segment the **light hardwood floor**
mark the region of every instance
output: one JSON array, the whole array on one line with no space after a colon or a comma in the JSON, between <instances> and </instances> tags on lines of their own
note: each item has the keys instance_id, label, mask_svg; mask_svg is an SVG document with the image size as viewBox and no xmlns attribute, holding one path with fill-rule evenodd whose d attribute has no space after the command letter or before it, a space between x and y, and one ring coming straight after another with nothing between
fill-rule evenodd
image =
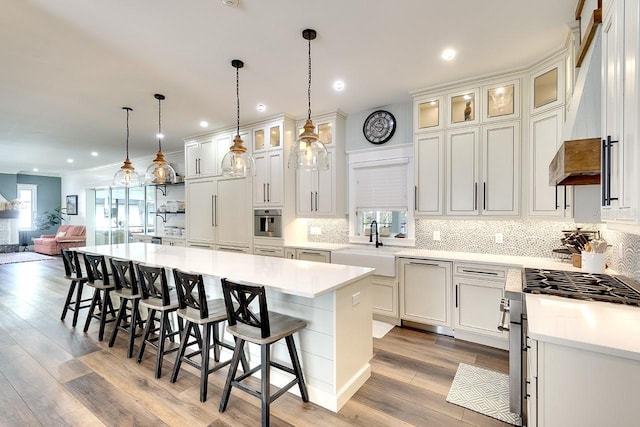
<instances>
[{"instance_id":1,"label":"light hardwood floor","mask_svg":"<svg viewBox=\"0 0 640 427\"><path fill-rule=\"evenodd\" d=\"M174 355L165 357L162 379L154 379L154 353L151 348L140 365L126 357L125 335L120 333L113 349L106 346L113 326L108 323L103 343L97 340L98 328L95 320L87 334L81 332L87 310L81 310L77 329L71 327L72 311L63 322L59 320L69 282L63 278L62 262L59 257L53 260L0 265L0 426L102 425L139 426L257 426L260 420L259 401L245 393L233 391L226 413L218 413L219 398L227 370L223 369L209 376L208 401L199 403L198 373L185 365L175 385L168 383ZM272 426L509 426L496 420L448 403L445 399L459 363L462 362L508 373L508 357L506 352L414 330L396 327L382 339L374 339L374 356L372 362L372 376L350 401L336 414L310 403L304 403L289 393L272 403Z\"/></svg>"}]
</instances>

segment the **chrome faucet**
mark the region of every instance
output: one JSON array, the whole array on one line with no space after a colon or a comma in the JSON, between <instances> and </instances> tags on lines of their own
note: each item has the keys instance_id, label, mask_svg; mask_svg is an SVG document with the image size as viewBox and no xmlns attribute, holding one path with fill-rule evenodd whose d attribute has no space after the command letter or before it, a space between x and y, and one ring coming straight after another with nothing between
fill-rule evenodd
<instances>
[{"instance_id":1,"label":"chrome faucet","mask_svg":"<svg viewBox=\"0 0 640 427\"><path fill-rule=\"evenodd\" d=\"M370 233L370 238L369 242L373 242L374 225L375 227L375 234L376 238L375 243L376 248L380 247L378 246L383 246L383 243L379 240L378 225L376 220L372 220L371 224L370 225L371 230Z\"/></svg>"}]
</instances>

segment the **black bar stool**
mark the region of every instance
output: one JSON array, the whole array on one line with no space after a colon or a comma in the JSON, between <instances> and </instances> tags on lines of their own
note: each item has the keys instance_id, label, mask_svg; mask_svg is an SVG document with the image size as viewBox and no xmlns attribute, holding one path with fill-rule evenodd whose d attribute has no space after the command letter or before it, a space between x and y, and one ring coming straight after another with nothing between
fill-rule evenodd
<instances>
[{"instance_id":1,"label":"black bar stool","mask_svg":"<svg viewBox=\"0 0 640 427\"><path fill-rule=\"evenodd\" d=\"M186 322L181 338L181 342L170 381L172 383L176 382L182 361L200 369L200 401L205 403L207 395L208 375L213 372L229 364L232 359L220 362L220 346L235 351L236 347L223 342L219 335L218 325L226 320L227 316L223 299L207 300L203 279L203 275L190 273L174 269L173 271L180 307L177 312L179 317L183 318ZM185 350L189 345L186 339L192 334L199 337L199 325L204 329L199 344L199 350L185 354ZM213 346L215 365L210 369L210 350ZM242 359L243 367L248 371L248 364L242 352L237 358ZM200 363L192 358L196 356L200 356Z\"/></svg>"},{"instance_id":2,"label":"black bar stool","mask_svg":"<svg viewBox=\"0 0 640 427\"><path fill-rule=\"evenodd\" d=\"M115 289L115 285L110 282L106 261L104 255L90 254L84 254L84 258L88 281L87 285L95 289L93 295L84 327L84 333L88 331L92 318L99 320L99 332L98 337L99 341L103 341L105 327L106 323L115 321L117 312L112 303L111 295L111 291ZM99 309L99 313L95 312L96 305ZM107 313L112 317L107 321Z\"/></svg>"},{"instance_id":3,"label":"black bar stool","mask_svg":"<svg viewBox=\"0 0 640 427\"><path fill-rule=\"evenodd\" d=\"M161 378L163 356L179 349L178 345L165 350L165 342L168 338L174 344L175 338L184 329L182 318L178 317L178 329L174 331L171 326L169 315L175 313L179 307L178 299L176 293L171 293L164 268L139 264L137 265L140 288L143 295L139 305L148 309L146 324L136 362L141 362L147 344L157 350L155 378ZM154 326L158 321L158 327ZM153 332L154 336L150 337Z\"/></svg>"},{"instance_id":4,"label":"black bar stool","mask_svg":"<svg viewBox=\"0 0 640 427\"><path fill-rule=\"evenodd\" d=\"M229 372L224 388L219 408L220 413L225 411L230 395L232 387L236 387L262 400L262 426L270 426L270 403L279 397L296 384L298 385L303 402L308 402L308 395L296 349L293 334L305 328L307 324L304 320L278 313L268 311L265 291L264 287L250 286L234 283L222 278L222 285L228 322L227 331L237 338L237 342ZM245 342L250 342L261 346L261 364L248 371L245 369L242 375L236 376L239 360L243 353ZM292 364L292 368L270 360L270 345L283 338L285 339ZM274 367L294 375L291 381L271 396L270 389L270 367ZM255 390L241 382L259 370L261 371L261 390ZM255 314L250 305L257 299L259 311Z\"/></svg>"},{"instance_id":5,"label":"black bar stool","mask_svg":"<svg viewBox=\"0 0 640 427\"><path fill-rule=\"evenodd\" d=\"M90 298L82 299L83 285L89 280L83 275L77 252L72 250L62 249L61 253L65 271L65 278L71 281L60 320L65 319L68 310L74 311L72 325L74 328L77 324L78 314L80 309L89 308L89 304ZM72 301L75 293L75 301Z\"/></svg>"},{"instance_id":6,"label":"black bar stool","mask_svg":"<svg viewBox=\"0 0 640 427\"><path fill-rule=\"evenodd\" d=\"M139 307L139 303L142 296L136 278L134 265L132 261L112 258L110 261L114 280L115 290L112 292L120 298L120 305L115 327L110 338L109 347L113 347L119 330L123 330L129 334L129 339L127 357L131 358L133 354L134 339L140 335L136 333L136 325L144 329L144 323L140 316Z\"/></svg>"}]
</instances>

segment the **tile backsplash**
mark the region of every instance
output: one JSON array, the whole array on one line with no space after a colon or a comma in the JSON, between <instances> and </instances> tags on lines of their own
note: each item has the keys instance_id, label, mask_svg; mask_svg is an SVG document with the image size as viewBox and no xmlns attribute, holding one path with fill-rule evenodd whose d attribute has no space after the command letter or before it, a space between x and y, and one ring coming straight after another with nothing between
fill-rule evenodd
<instances>
[{"instance_id":1,"label":"tile backsplash","mask_svg":"<svg viewBox=\"0 0 640 427\"><path fill-rule=\"evenodd\" d=\"M563 235L562 230L573 230L577 227L574 222L527 220L442 220L418 219L415 224L416 236L416 248L423 249L468 252L551 258L559 258L563 256L551 252L555 248L561 248L560 239ZM579 224L584 230L601 230L603 238L611 244L607 252L607 261L610 267L620 274L640 280L640 236L609 230L602 224ZM308 222L308 227L320 227L322 235L307 235L310 242L348 243L348 221L344 219L313 219ZM434 231L439 231L440 241L433 240ZM502 243L496 243L496 234L502 235Z\"/></svg>"}]
</instances>

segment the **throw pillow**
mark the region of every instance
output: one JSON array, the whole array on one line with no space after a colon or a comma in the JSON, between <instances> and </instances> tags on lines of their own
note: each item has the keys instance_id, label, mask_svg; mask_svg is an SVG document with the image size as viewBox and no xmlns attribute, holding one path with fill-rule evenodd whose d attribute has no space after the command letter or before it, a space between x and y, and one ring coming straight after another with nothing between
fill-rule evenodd
<instances>
[{"instance_id":1,"label":"throw pillow","mask_svg":"<svg viewBox=\"0 0 640 427\"><path fill-rule=\"evenodd\" d=\"M56 234L56 238L63 237L67 234L65 233L67 232L61 231Z\"/></svg>"}]
</instances>

